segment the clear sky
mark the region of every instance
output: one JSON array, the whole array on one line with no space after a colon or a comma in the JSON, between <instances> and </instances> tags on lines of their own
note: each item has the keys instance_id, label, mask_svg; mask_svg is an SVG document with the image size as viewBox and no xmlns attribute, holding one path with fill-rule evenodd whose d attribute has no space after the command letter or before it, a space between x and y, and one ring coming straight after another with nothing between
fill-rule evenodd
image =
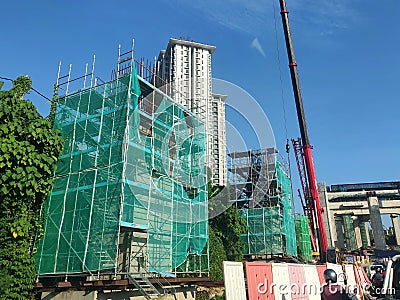
<instances>
[{"instance_id":1,"label":"clear sky","mask_svg":"<svg viewBox=\"0 0 400 300\"><path fill-rule=\"evenodd\" d=\"M213 58L213 76L235 83L253 96L259 103L270 120L278 148L283 154L286 139L283 107L285 102L288 138L298 137L299 133L279 12L279 0L215 0L193 1L175 0L161 1L73 1L48 0L38 1L6 1L2 2L0 64L0 76L14 78L20 75L29 75L33 81L33 87L51 98L59 61L63 63L63 75L67 72L68 65L73 64L72 73L74 77L84 74L85 63L90 63L96 53L96 75L105 80L110 80L111 69L116 66L118 44L122 44L123 50L129 50L131 39L135 39L135 56L153 60L160 50L165 48L170 37L184 37L217 46ZM329 184L400 180L399 131L400 96L398 90L400 86L400 33L400 0L371 1L351 0L287 0L289 15L310 137L314 150L314 159L318 180ZM50 107L46 100L32 93L29 97L43 115L47 115Z\"/></svg>"}]
</instances>

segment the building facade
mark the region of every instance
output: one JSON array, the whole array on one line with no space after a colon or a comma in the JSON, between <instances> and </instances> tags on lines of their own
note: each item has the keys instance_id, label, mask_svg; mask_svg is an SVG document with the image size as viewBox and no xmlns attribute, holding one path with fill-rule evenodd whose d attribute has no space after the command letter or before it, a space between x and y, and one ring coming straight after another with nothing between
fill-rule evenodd
<instances>
[{"instance_id":1,"label":"building facade","mask_svg":"<svg viewBox=\"0 0 400 300\"><path fill-rule=\"evenodd\" d=\"M167 50L161 50L157 62L157 73L160 80L155 84L158 86L168 83L167 90L178 103L184 106L199 117L206 124L207 146L207 164L211 171L211 176L213 184L223 186L226 184L226 155L225 110L224 101L226 97L219 95L214 97L212 93L212 74L211 59L212 55L215 50L215 46L203 44L197 42L171 38L167 46Z\"/></svg>"},{"instance_id":2,"label":"building facade","mask_svg":"<svg viewBox=\"0 0 400 300\"><path fill-rule=\"evenodd\" d=\"M226 142L226 134L225 111L225 101L227 97L226 95L217 94L213 94L211 105L210 114L210 127L212 139L212 143L211 145L214 164L212 173L213 177L212 179L213 183L223 186L227 183L227 165Z\"/></svg>"}]
</instances>

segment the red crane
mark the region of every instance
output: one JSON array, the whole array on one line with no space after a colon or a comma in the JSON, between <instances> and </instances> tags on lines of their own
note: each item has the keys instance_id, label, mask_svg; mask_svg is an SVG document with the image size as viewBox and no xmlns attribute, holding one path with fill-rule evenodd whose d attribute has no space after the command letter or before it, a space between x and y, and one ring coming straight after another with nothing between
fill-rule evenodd
<instances>
[{"instance_id":1,"label":"red crane","mask_svg":"<svg viewBox=\"0 0 400 300\"><path fill-rule=\"evenodd\" d=\"M320 202L312 154L312 147L309 139L301 93L297 68L291 35L287 10L285 0L280 0L280 4L281 14L289 63L292 84L296 106L297 115L298 119L301 136L298 140L292 140L301 183L305 201L304 210L308 217L309 221L312 240L315 248L314 231L318 238L320 254L320 258L324 259L326 251L328 247L322 214L323 210Z\"/></svg>"}]
</instances>

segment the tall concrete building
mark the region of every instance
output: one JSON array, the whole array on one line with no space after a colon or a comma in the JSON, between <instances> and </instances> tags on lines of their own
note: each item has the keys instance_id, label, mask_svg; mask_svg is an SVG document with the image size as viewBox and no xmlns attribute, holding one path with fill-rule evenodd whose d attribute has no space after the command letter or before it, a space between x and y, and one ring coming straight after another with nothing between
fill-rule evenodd
<instances>
[{"instance_id":1,"label":"tall concrete building","mask_svg":"<svg viewBox=\"0 0 400 300\"><path fill-rule=\"evenodd\" d=\"M214 164L212 175L213 183L220 185L225 185L227 181L227 171L226 136L225 109L225 99L228 97L225 95L217 94L213 94L212 99L210 113L210 125L212 140L212 145L211 145Z\"/></svg>"},{"instance_id":2,"label":"tall concrete building","mask_svg":"<svg viewBox=\"0 0 400 300\"><path fill-rule=\"evenodd\" d=\"M155 83L158 86L169 82L167 90L176 101L184 106L197 115L206 123L207 139L207 164L211 171L211 176L213 184L218 185L226 185L226 148L225 115L225 101L226 96L220 95L213 96L212 91L212 77L211 56L215 50L215 46L199 43L197 42L171 38L167 46L167 50L161 50L157 62L157 70L158 76L162 79Z\"/></svg>"}]
</instances>

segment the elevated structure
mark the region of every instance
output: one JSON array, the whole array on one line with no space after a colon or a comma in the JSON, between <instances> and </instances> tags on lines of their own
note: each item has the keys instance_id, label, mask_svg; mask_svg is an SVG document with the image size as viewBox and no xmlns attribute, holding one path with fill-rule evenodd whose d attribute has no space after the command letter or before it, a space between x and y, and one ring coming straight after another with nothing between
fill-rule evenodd
<instances>
[{"instance_id":1,"label":"elevated structure","mask_svg":"<svg viewBox=\"0 0 400 300\"><path fill-rule=\"evenodd\" d=\"M282 161L278 160L276 150L272 148L251 151L230 153L228 161L229 181L231 189L231 200L238 209L240 214L246 219L249 229L247 233L242 235L242 239L246 245L244 252L245 256L250 259L254 259L260 257L270 257L276 255L297 255L293 207L290 179Z\"/></svg>"},{"instance_id":2,"label":"elevated structure","mask_svg":"<svg viewBox=\"0 0 400 300\"><path fill-rule=\"evenodd\" d=\"M118 66L111 81L106 83L91 80L90 86L74 92L70 89L56 100L55 127L59 129L65 141L64 150L59 160L54 178L54 186L42 210L44 220L43 235L36 243L37 251L35 258L39 278L54 277L88 276L100 279L127 279L145 296L159 293L150 277L175 276L180 273L206 274L208 269L207 239L208 235L208 202L206 165L206 134L204 121L170 97L167 93L136 74L132 50L118 56ZM69 72L68 76L59 76L58 84L65 77L68 85L72 80ZM141 62L139 74L143 74Z\"/></svg>"},{"instance_id":3,"label":"elevated structure","mask_svg":"<svg viewBox=\"0 0 400 300\"><path fill-rule=\"evenodd\" d=\"M156 81L156 86L162 86L166 82L169 84L172 98L198 116L206 124L207 144L207 164L212 174L211 178L214 185L226 186L226 164L225 103L224 104L225 96L212 94L212 63L211 59L212 55L215 50L215 46L213 46L192 41L171 38L166 49L161 51L157 59L156 73L160 79Z\"/></svg>"},{"instance_id":4,"label":"elevated structure","mask_svg":"<svg viewBox=\"0 0 400 300\"><path fill-rule=\"evenodd\" d=\"M391 214L393 225L398 244L400 244L400 229L398 216L400 213L400 182L376 182L374 183L344 184L327 186L323 183L319 183L319 191L322 204L326 214L324 214L324 221L328 228L328 242L331 246L335 246L342 249L353 250L362 247L367 247L371 245L371 238L374 238L374 247L379 250L384 250L386 247L385 237L381 217L382 214ZM369 236L369 222L373 233L373 237Z\"/></svg>"}]
</instances>

